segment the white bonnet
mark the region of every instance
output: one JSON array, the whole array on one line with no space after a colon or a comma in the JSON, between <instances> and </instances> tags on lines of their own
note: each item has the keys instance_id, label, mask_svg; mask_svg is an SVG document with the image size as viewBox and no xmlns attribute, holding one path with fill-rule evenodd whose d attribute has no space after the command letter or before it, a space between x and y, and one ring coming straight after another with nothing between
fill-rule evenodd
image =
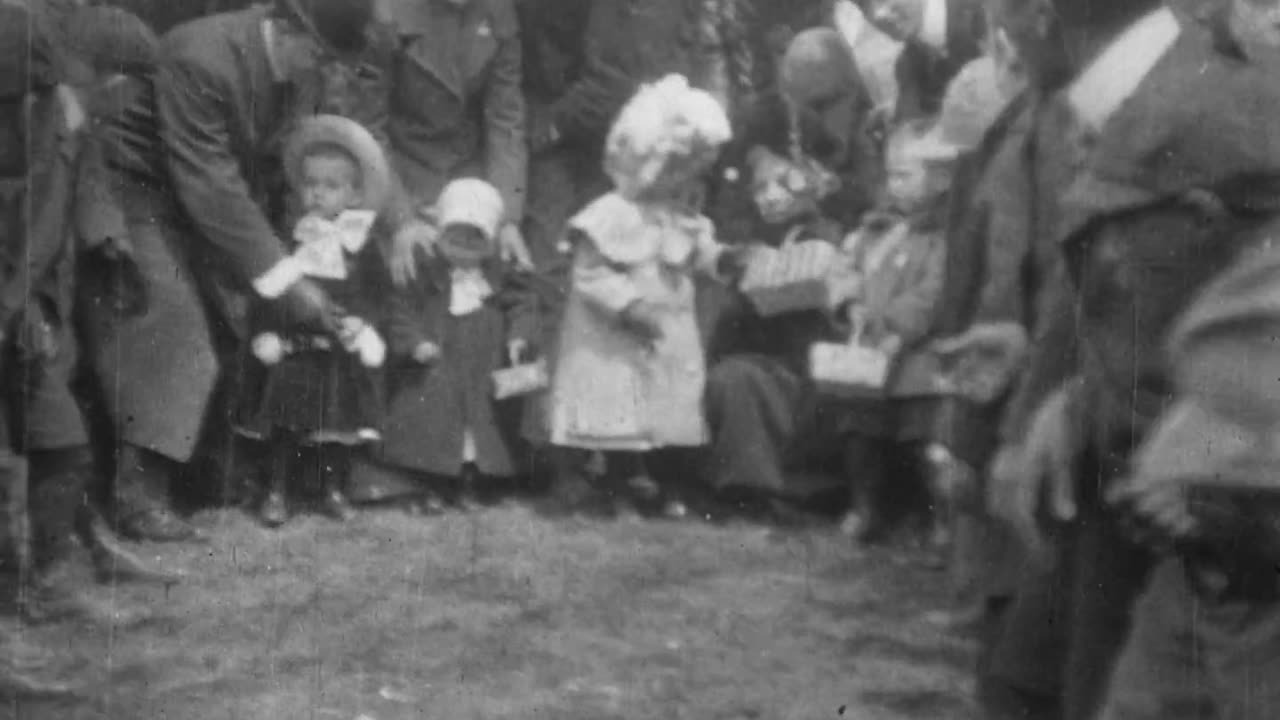
<instances>
[{"instance_id":1,"label":"white bonnet","mask_svg":"<svg viewBox=\"0 0 1280 720\"><path fill-rule=\"evenodd\" d=\"M660 181L669 159L690 156L699 151L717 148L730 140L732 133L729 120L723 107L710 93L690 87L683 75L671 74L656 82L643 85L621 110L607 137L605 168L622 194L631 197Z\"/></svg>"}]
</instances>

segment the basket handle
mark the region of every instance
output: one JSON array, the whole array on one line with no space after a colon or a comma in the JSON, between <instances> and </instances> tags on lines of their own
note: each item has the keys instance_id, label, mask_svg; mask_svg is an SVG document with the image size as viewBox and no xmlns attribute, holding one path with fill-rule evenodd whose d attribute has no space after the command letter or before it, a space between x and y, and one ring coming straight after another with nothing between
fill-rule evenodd
<instances>
[{"instance_id":1,"label":"basket handle","mask_svg":"<svg viewBox=\"0 0 1280 720\"><path fill-rule=\"evenodd\" d=\"M866 309L855 303L851 303L847 309L848 320L852 329L848 343L850 346L861 347L865 336L868 323Z\"/></svg>"}]
</instances>

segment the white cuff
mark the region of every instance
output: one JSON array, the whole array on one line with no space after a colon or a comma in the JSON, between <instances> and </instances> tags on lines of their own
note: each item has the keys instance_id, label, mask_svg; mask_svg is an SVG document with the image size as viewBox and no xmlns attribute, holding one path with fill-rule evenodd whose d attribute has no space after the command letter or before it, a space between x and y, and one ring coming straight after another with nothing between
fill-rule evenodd
<instances>
[{"instance_id":1,"label":"white cuff","mask_svg":"<svg viewBox=\"0 0 1280 720\"><path fill-rule=\"evenodd\" d=\"M255 291L265 299L278 299L283 294L304 275L302 264L291 256L283 259L264 274L253 280L252 284Z\"/></svg>"},{"instance_id":2,"label":"white cuff","mask_svg":"<svg viewBox=\"0 0 1280 720\"><path fill-rule=\"evenodd\" d=\"M355 337L352 344L354 350L359 356L362 365L369 368L381 367L385 361L387 349L384 341L371 326L365 325Z\"/></svg>"},{"instance_id":3,"label":"white cuff","mask_svg":"<svg viewBox=\"0 0 1280 720\"><path fill-rule=\"evenodd\" d=\"M281 337L273 332L266 332L255 336L252 341L252 351L255 357L264 365L271 366L280 362L285 352L284 344Z\"/></svg>"}]
</instances>

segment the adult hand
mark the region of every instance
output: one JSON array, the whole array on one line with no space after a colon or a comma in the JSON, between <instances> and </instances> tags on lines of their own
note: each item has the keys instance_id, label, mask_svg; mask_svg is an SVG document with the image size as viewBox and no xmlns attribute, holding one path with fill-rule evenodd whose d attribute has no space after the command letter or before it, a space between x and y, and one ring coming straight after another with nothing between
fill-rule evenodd
<instances>
[{"instance_id":1,"label":"adult hand","mask_svg":"<svg viewBox=\"0 0 1280 720\"><path fill-rule=\"evenodd\" d=\"M512 263L521 270L532 270L534 266L528 249L522 234L517 224L509 222L500 229L498 235L500 257L502 261Z\"/></svg>"},{"instance_id":2,"label":"adult hand","mask_svg":"<svg viewBox=\"0 0 1280 720\"><path fill-rule=\"evenodd\" d=\"M1044 561L1050 557L1050 550L1039 521L1039 513L1045 502L1053 519L1064 522L1074 520L1077 511L1073 469L1080 445L1080 431L1071 385L1055 392L1043 402L1032 421L1029 433L1020 444L1006 445L998 451L991 467L987 501L990 512L1009 526L1023 542L1033 559Z\"/></svg>"},{"instance_id":3,"label":"adult hand","mask_svg":"<svg viewBox=\"0 0 1280 720\"><path fill-rule=\"evenodd\" d=\"M302 278L295 282L278 298L277 302L287 323L309 331L327 334L336 337L340 335L342 328L341 322L343 314L342 309L332 302L327 293L317 284L309 278Z\"/></svg>"},{"instance_id":4,"label":"adult hand","mask_svg":"<svg viewBox=\"0 0 1280 720\"><path fill-rule=\"evenodd\" d=\"M1137 482L1125 481L1117 483L1108 491L1107 500L1124 512L1127 522L1137 541L1159 546L1167 544L1171 540L1181 540L1189 537L1195 533L1199 524L1188 503L1188 484L1177 478L1165 478L1158 481ZM1205 510L1221 510L1211 504L1206 504Z\"/></svg>"},{"instance_id":5,"label":"adult hand","mask_svg":"<svg viewBox=\"0 0 1280 720\"><path fill-rule=\"evenodd\" d=\"M1028 346L1027 332L1020 324L1010 322L978 323L960 335L939 340L931 344L931 349L943 358L949 368L943 380L962 396L979 403L990 403L1006 389L1024 362Z\"/></svg>"},{"instance_id":6,"label":"adult hand","mask_svg":"<svg viewBox=\"0 0 1280 720\"><path fill-rule=\"evenodd\" d=\"M388 259L389 269L393 283L398 287L404 287L416 279L417 273L416 248L422 248L429 254L434 254L435 244L440 232L432 224L417 219L405 222L393 235Z\"/></svg>"}]
</instances>

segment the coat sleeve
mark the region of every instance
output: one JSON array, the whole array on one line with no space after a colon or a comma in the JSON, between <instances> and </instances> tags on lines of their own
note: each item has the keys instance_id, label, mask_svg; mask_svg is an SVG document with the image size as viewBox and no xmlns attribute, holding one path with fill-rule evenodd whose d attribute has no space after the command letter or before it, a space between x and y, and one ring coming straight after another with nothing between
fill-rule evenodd
<instances>
[{"instance_id":1,"label":"coat sleeve","mask_svg":"<svg viewBox=\"0 0 1280 720\"><path fill-rule=\"evenodd\" d=\"M415 349L424 342L440 343L439 333L428 323L429 304L437 290L426 268L419 265L419 281L406 287L394 289L390 297L386 326L387 343L391 357L403 359L411 358Z\"/></svg>"},{"instance_id":2,"label":"coat sleeve","mask_svg":"<svg viewBox=\"0 0 1280 720\"><path fill-rule=\"evenodd\" d=\"M614 9L617 0L597 0L592 3L586 31L583 70L581 75L553 105L551 110L555 128L567 139L593 143L605 136L616 114L635 91L639 82L638 74L624 63L617 47L610 47L612 39L626 41L614 25L620 19Z\"/></svg>"},{"instance_id":3,"label":"coat sleeve","mask_svg":"<svg viewBox=\"0 0 1280 720\"><path fill-rule=\"evenodd\" d=\"M80 116L78 106L74 107L68 91L60 87L58 91L43 94L34 102L31 112L31 134L28 139L29 164L26 187L9 197L4 188L0 188L0 210L12 211L14 216L0 218L5 225L12 224L18 232L6 232L0 239L0 338L12 317L21 312L40 312L41 304L31 302L33 294L55 301L50 310L56 309L58 293L60 268L66 245L71 238L67 216L72 207L74 177L81 142L79 128L72 127Z\"/></svg>"},{"instance_id":4,"label":"coat sleeve","mask_svg":"<svg viewBox=\"0 0 1280 720\"><path fill-rule=\"evenodd\" d=\"M1005 411L1000 430L1001 441L1008 443L1021 441L1040 403L1077 370L1077 343L1076 306L1073 292L1065 276L1065 263L1059 263L1054 277L1050 278L1036 300L1036 309L1031 322L1030 354L1025 370L1015 386Z\"/></svg>"},{"instance_id":5,"label":"coat sleeve","mask_svg":"<svg viewBox=\"0 0 1280 720\"><path fill-rule=\"evenodd\" d=\"M883 315L886 329L901 338L904 345L909 345L926 336L932 324L933 316L942 288L945 253L945 246L939 233L928 239L928 247L907 287L888 302Z\"/></svg>"},{"instance_id":6,"label":"coat sleeve","mask_svg":"<svg viewBox=\"0 0 1280 720\"><path fill-rule=\"evenodd\" d=\"M584 234L577 233L576 254L572 275L573 292L581 297L587 305L608 316L618 316L630 305L640 298L639 291L624 267L609 261Z\"/></svg>"},{"instance_id":7,"label":"coat sleeve","mask_svg":"<svg viewBox=\"0 0 1280 720\"><path fill-rule=\"evenodd\" d=\"M377 237L372 237L356 256L350 279L355 285L348 298L341 300L346 314L360 318L367 324L380 328L387 324L390 312L390 289L392 285L381 248L382 244Z\"/></svg>"},{"instance_id":8,"label":"coat sleeve","mask_svg":"<svg viewBox=\"0 0 1280 720\"><path fill-rule=\"evenodd\" d=\"M397 38L394 28L385 23L374 23L369 30L368 46L359 65L351 71L350 88L340 88L345 94L348 106L335 108L336 113L355 119L367 128L390 159L392 151L388 130ZM380 221L393 232L415 218L413 202L393 166L392 188Z\"/></svg>"},{"instance_id":9,"label":"coat sleeve","mask_svg":"<svg viewBox=\"0 0 1280 720\"><path fill-rule=\"evenodd\" d=\"M507 337L508 341L513 340L534 341L540 333L541 325L538 321L537 297L532 286L533 278L529 273L508 272L504 277L498 300L506 321Z\"/></svg>"},{"instance_id":10,"label":"coat sleeve","mask_svg":"<svg viewBox=\"0 0 1280 720\"><path fill-rule=\"evenodd\" d=\"M283 244L258 204L252 199L242 166L232 150L228 115L233 112L230 89L197 62L172 49L163 62L157 92L162 141L168 155L172 180L179 200L196 227L201 240L212 243L236 278L265 297L278 297L301 276L288 261Z\"/></svg>"},{"instance_id":11,"label":"coat sleeve","mask_svg":"<svg viewBox=\"0 0 1280 720\"><path fill-rule=\"evenodd\" d=\"M526 109L522 85L522 48L518 31L513 31L510 36L502 38L492 65L485 92L485 113L486 168L489 181L502 193L508 220L519 223L523 216L527 177Z\"/></svg>"}]
</instances>

